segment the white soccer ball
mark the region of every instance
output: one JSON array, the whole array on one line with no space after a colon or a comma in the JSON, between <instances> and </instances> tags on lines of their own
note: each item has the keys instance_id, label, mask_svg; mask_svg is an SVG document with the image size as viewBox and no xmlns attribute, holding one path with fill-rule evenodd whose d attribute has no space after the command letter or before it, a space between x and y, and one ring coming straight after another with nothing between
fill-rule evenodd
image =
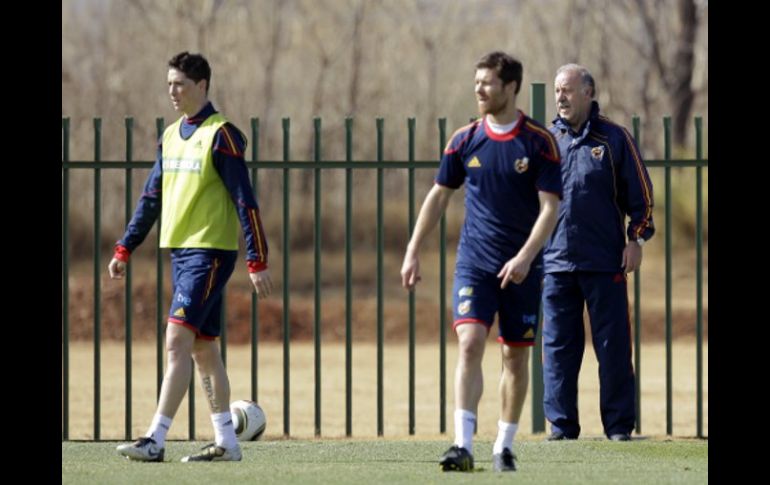
<instances>
[{"instance_id":1,"label":"white soccer ball","mask_svg":"<svg viewBox=\"0 0 770 485\"><path fill-rule=\"evenodd\" d=\"M266 417L264 411L256 402L248 400L239 400L231 403L230 408L236 436L239 441L251 441L258 440L262 435L266 427Z\"/></svg>"}]
</instances>

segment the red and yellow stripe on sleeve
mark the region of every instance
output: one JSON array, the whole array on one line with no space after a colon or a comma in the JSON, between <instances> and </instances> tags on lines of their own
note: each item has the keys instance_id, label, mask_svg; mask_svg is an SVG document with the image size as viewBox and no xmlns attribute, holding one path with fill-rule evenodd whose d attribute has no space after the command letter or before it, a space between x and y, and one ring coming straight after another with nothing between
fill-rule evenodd
<instances>
[{"instance_id":1,"label":"red and yellow stripe on sleeve","mask_svg":"<svg viewBox=\"0 0 770 485\"><path fill-rule=\"evenodd\" d=\"M226 124L221 127L220 131L223 135L222 139L224 140L225 145L223 146L221 145L217 147L218 150L229 155L239 157L243 157L243 151L235 141L230 127Z\"/></svg>"},{"instance_id":2,"label":"red and yellow stripe on sleeve","mask_svg":"<svg viewBox=\"0 0 770 485\"><path fill-rule=\"evenodd\" d=\"M258 209L254 208L247 209L249 222L254 239L254 245L257 256L257 262L267 262L267 248L266 241Z\"/></svg>"},{"instance_id":3,"label":"red and yellow stripe on sleeve","mask_svg":"<svg viewBox=\"0 0 770 485\"><path fill-rule=\"evenodd\" d=\"M649 180L646 175L641 156L635 145L629 132L625 128L621 128L631 154L636 172L638 177L645 206L645 210L642 222L635 229L636 236L639 237L649 225L652 215L652 193Z\"/></svg>"},{"instance_id":4,"label":"red and yellow stripe on sleeve","mask_svg":"<svg viewBox=\"0 0 770 485\"><path fill-rule=\"evenodd\" d=\"M556 161L560 160L560 153L554 137L550 131L535 124L528 120L525 125L530 130L544 139L547 149L542 152L544 157L552 161Z\"/></svg>"}]
</instances>

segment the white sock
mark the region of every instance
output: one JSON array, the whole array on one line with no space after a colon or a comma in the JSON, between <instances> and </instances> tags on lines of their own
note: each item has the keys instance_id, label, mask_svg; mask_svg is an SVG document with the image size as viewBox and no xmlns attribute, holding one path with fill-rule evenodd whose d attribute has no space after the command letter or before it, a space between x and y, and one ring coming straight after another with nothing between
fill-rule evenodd
<instances>
[{"instance_id":1,"label":"white sock","mask_svg":"<svg viewBox=\"0 0 770 485\"><path fill-rule=\"evenodd\" d=\"M473 444L472 440L476 425L476 414L469 411L461 409L456 409L454 413L455 431L455 445L466 449L470 453L472 454L473 450L472 451Z\"/></svg>"},{"instance_id":2,"label":"white sock","mask_svg":"<svg viewBox=\"0 0 770 485\"><path fill-rule=\"evenodd\" d=\"M166 436L172 423L172 419L163 415L156 413L154 416L150 426L145 436L153 438L159 447L164 448Z\"/></svg>"},{"instance_id":3,"label":"white sock","mask_svg":"<svg viewBox=\"0 0 770 485\"><path fill-rule=\"evenodd\" d=\"M508 423L498 420L498 435L493 447L493 454L497 454L502 453L503 449L507 448L513 451L513 440L518 428L518 423Z\"/></svg>"},{"instance_id":4,"label":"white sock","mask_svg":"<svg viewBox=\"0 0 770 485\"><path fill-rule=\"evenodd\" d=\"M216 445L227 449L234 448L237 444L237 440L232 419L231 412L228 411L211 415L211 419L215 430L215 441Z\"/></svg>"}]
</instances>

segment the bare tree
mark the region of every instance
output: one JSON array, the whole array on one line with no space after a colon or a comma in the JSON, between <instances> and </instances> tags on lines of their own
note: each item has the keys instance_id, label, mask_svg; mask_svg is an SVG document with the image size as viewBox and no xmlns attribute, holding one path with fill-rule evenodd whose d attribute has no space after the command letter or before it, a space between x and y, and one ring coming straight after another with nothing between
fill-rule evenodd
<instances>
[{"instance_id":1,"label":"bare tree","mask_svg":"<svg viewBox=\"0 0 770 485\"><path fill-rule=\"evenodd\" d=\"M672 110L674 137L674 143L680 147L685 144L687 127L695 96L692 86L692 80L695 61L694 50L694 43L698 25L697 8L694 0L677 0L677 11L679 19L679 29L674 38L675 47L673 54L669 57L664 54L662 45L661 32L648 4L643 0L635 0L638 11L642 18L652 63L656 70L664 87ZM658 13L665 10L654 8Z\"/></svg>"},{"instance_id":2,"label":"bare tree","mask_svg":"<svg viewBox=\"0 0 770 485\"><path fill-rule=\"evenodd\" d=\"M71 117L71 159L90 160L93 156L93 117L102 116L102 159L121 160L125 153L124 116L134 116L134 160L153 160L157 141L155 117L164 117L167 123L179 115L172 110L165 87L165 62L180 50L199 50L209 57L216 74L210 95L216 106L249 135L248 118L260 118L260 140L249 140L250 148L258 144L260 160L279 160L282 133L279 116L292 116L293 159L310 159L313 149L312 116L323 117L324 157L342 158L345 151L344 116L355 115L354 159L371 159L375 154L374 117L386 118L385 159L405 158L407 143L406 117L417 117L416 159L436 159L441 150L435 118L446 117L449 134L477 113L471 87L473 63L484 53L498 49L509 50L526 64L520 104L526 110L530 81L552 81L555 69L564 62L578 61L595 71L604 113L626 125L633 114L643 115L644 154L652 159L660 155L660 117L673 111L677 144L682 142L691 111L705 111L708 103L708 2L701 0L400 0L70 0L62 3L62 115ZM259 197L266 207L280 207L282 191L280 170L260 170ZM104 196L104 232L117 235L124 227L122 201ZM71 206L88 218L93 206L87 171L72 172L85 189L74 192ZM324 205L344 206L344 191L338 191L340 178L324 177ZM388 195L397 198L406 190L400 172L388 171L385 182ZM123 183L118 171L104 173L105 194L118 193ZM280 234L281 216L266 210L267 230ZM355 187L370 192L376 179L363 173L355 178ZM292 171L299 189L311 188L312 176ZM417 185L428 187L432 180L431 170L420 170ZM546 110L555 114L553 95L546 96ZM359 204L356 210L371 211L371 204ZM134 191L141 190L142 176L137 176ZM298 200L311 191L297 190Z\"/></svg>"},{"instance_id":3,"label":"bare tree","mask_svg":"<svg viewBox=\"0 0 770 485\"><path fill-rule=\"evenodd\" d=\"M576 62L581 58L581 50L583 46L583 37L586 31L586 22L589 7L584 0L571 0L569 10L570 14L566 18L565 27L566 37L569 43L566 50L567 55L566 58L567 61Z\"/></svg>"},{"instance_id":4,"label":"bare tree","mask_svg":"<svg viewBox=\"0 0 770 485\"><path fill-rule=\"evenodd\" d=\"M353 21L353 33L351 41L352 46L351 57L351 71L349 85L349 92L348 112L349 116L354 116L358 109L358 99L361 79L361 72L363 61L363 33L362 26L365 16L367 3L363 0L358 0L354 8Z\"/></svg>"},{"instance_id":5,"label":"bare tree","mask_svg":"<svg viewBox=\"0 0 770 485\"><path fill-rule=\"evenodd\" d=\"M416 15L410 27L416 32L412 35L418 39L424 51L423 60L420 65L424 67L424 71L427 80L422 102L423 109L421 109L429 123L426 137L431 140L436 139L437 128L436 121L439 116L439 99L440 85L439 70L443 48L447 43L447 36L454 30L445 28L457 17L458 4L454 2L442 2L438 3L427 0L415 0Z\"/></svg>"},{"instance_id":6,"label":"bare tree","mask_svg":"<svg viewBox=\"0 0 770 485\"><path fill-rule=\"evenodd\" d=\"M268 38L267 45L258 44L253 46L255 50L268 53L262 69L264 73L264 83L262 87L262 101L264 105L261 121L262 127L270 127L276 103L275 90L275 80L279 73L277 69L279 58L284 47L284 42L285 12L290 3L289 0L269 0L269 7L271 11L268 21L263 23L268 27ZM261 21L264 12L253 8L247 10L249 18L249 24L254 28L259 28L258 17ZM273 136L267 135L266 140L266 148L269 153L272 145ZM254 38L258 41L259 37Z\"/></svg>"},{"instance_id":7,"label":"bare tree","mask_svg":"<svg viewBox=\"0 0 770 485\"><path fill-rule=\"evenodd\" d=\"M313 84L310 115L320 116L324 108L324 90L332 67L345 51L341 48L348 39L342 34L335 36L328 32L329 28L337 25L344 24L344 18L347 11L347 6L335 1L319 0L312 0L301 3L298 10L303 18L308 19L306 31L310 37L310 46L315 53L318 66L318 73ZM302 171L300 178L300 192L309 193L313 174L309 171ZM314 152L314 137L307 137L307 158L312 159ZM323 18L319 18L318 9L324 13Z\"/></svg>"}]
</instances>

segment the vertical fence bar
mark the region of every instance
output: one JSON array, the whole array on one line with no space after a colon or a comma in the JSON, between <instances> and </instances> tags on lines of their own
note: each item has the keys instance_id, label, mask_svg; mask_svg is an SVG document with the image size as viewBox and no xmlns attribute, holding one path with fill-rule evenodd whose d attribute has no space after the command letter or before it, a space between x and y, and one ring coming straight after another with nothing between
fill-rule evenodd
<instances>
[{"instance_id":1,"label":"vertical fence bar","mask_svg":"<svg viewBox=\"0 0 770 485\"><path fill-rule=\"evenodd\" d=\"M284 436L288 437L290 433L290 349L289 345L290 339L290 270L290 184L290 172L289 168L283 168L283 175L283 357L283 377L284 391L283 395L284 429ZM287 163L290 159L290 118L283 118L282 122L283 130L283 160Z\"/></svg>"},{"instance_id":2,"label":"vertical fence bar","mask_svg":"<svg viewBox=\"0 0 770 485\"><path fill-rule=\"evenodd\" d=\"M124 436L125 440L131 440L132 406L132 311L133 306L132 297L132 265L130 259L126 266L126 274L124 292L125 305L124 309L125 331L125 427ZM124 216L127 226L132 218L132 169L129 165L125 172L125 185ZM126 136L126 161L130 163L133 159L133 118L128 116L125 120Z\"/></svg>"},{"instance_id":3,"label":"vertical fence bar","mask_svg":"<svg viewBox=\"0 0 770 485\"><path fill-rule=\"evenodd\" d=\"M321 228L321 169L317 166L314 170L314 288L314 325L315 365L315 437L321 435L321 333L321 239L322 235ZM322 158L321 145L321 119L317 117L314 120L315 141L314 148L314 158L316 162L320 162Z\"/></svg>"},{"instance_id":4,"label":"vertical fence bar","mask_svg":"<svg viewBox=\"0 0 770 485\"><path fill-rule=\"evenodd\" d=\"M641 266L634 271L634 350L635 390L635 403L636 423L635 430L637 434L642 434L641 395ZM632 119L634 137L639 147L640 143L640 118L635 115Z\"/></svg>"},{"instance_id":5,"label":"vertical fence bar","mask_svg":"<svg viewBox=\"0 0 770 485\"><path fill-rule=\"evenodd\" d=\"M195 440L196 436L195 410L196 406L195 391L195 372L193 372L189 381L187 397L188 397L188 440ZM193 369L195 369L195 362L191 363Z\"/></svg>"},{"instance_id":6,"label":"vertical fence bar","mask_svg":"<svg viewBox=\"0 0 770 485\"><path fill-rule=\"evenodd\" d=\"M384 338L383 319L383 261L384 241L383 234L384 230L383 223L383 168L377 167L377 207L376 211L377 227L376 235L377 245L377 433L379 437L384 435L384 398L383 389L384 367L383 361L384 355L383 342ZM377 138L377 161L382 163L383 159L384 118L376 118Z\"/></svg>"},{"instance_id":7,"label":"vertical fence bar","mask_svg":"<svg viewBox=\"0 0 770 485\"><path fill-rule=\"evenodd\" d=\"M439 416L439 425L440 433L446 433L446 241L446 217L444 213L440 219L439 238L440 243L439 282L439 334L440 340L439 387L440 385L439 394L440 409ZM439 118L439 159L441 159L446 141L446 118Z\"/></svg>"},{"instance_id":8,"label":"vertical fence bar","mask_svg":"<svg viewBox=\"0 0 770 485\"><path fill-rule=\"evenodd\" d=\"M345 379L346 393L346 436L352 436L352 209L351 205L352 195L352 169L349 165L345 170L345 330L345 349L346 375ZM345 132L346 162L350 163L352 159L352 140L353 118L347 117L345 121Z\"/></svg>"},{"instance_id":9,"label":"vertical fence bar","mask_svg":"<svg viewBox=\"0 0 770 485\"><path fill-rule=\"evenodd\" d=\"M193 372L190 381L188 391L188 440L195 440L196 436L195 409L195 372ZM195 369L195 365L193 361L193 369Z\"/></svg>"},{"instance_id":10,"label":"vertical fence bar","mask_svg":"<svg viewBox=\"0 0 770 485\"><path fill-rule=\"evenodd\" d=\"M69 260L68 256L69 232L69 168L63 167L62 208L62 374L63 378L62 415L62 440L69 440L69 287L68 283L69 271ZM62 158L64 162L69 162L70 158L69 150L70 134L70 118L62 118L62 130L63 136L62 145Z\"/></svg>"},{"instance_id":11,"label":"vertical fence bar","mask_svg":"<svg viewBox=\"0 0 770 485\"><path fill-rule=\"evenodd\" d=\"M696 170L696 293L696 389L697 438L703 438L703 409L702 405L703 383L703 321L702 292L703 288L702 259L703 248L702 233L702 167L697 165ZM699 162L703 159L702 144L702 117L695 117L696 139L696 158Z\"/></svg>"},{"instance_id":12,"label":"vertical fence bar","mask_svg":"<svg viewBox=\"0 0 770 485\"><path fill-rule=\"evenodd\" d=\"M163 268L162 251L160 247L161 221L161 217L158 217L157 223L156 268L156 400L159 400L163 377L163 326L165 322L165 318L163 296ZM156 128L157 138L160 139L164 131L165 122L161 116L156 119ZM190 392L194 391L194 387L191 381L190 388Z\"/></svg>"},{"instance_id":13,"label":"vertical fence bar","mask_svg":"<svg viewBox=\"0 0 770 485\"><path fill-rule=\"evenodd\" d=\"M221 334L220 337L220 351L223 364L226 369L227 365L227 314L226 310L227 306L227 301L226 288L223 288L222 295L221 294L222 302L220 309Z\"/></svg>"},{"instance_id":14,"label":"vertical fence bar","mask_svg":"<svg viewBox=\"0 0 770 485\"><path fill-rule=\"evenodd\" d=\"M536 334L535 344L532 349L531 381L532 405L532 433L538 433L545 432L545 421L543 405L544 390L542 364L542 307L540 304L538 314L538 326L540 330ZM533 118L541 124L545 124L545 84L540 82L531 83L531 104L530 109Z\"/></svg>"},{"instance_id":15,"label":"vertical fence bar","mask_svg":"<svg viewBox=\"0 0 770 485\"><path fill-rule=\"evenodd\" d=\"M408 307L409 371L409 390L409 418L408 431L410 435L415 435L415 324L415 288L408 293ZM410 241L412 235L415 222L414 210L415 206L415 196L414 192L415 178L415 169L414 165L415 157L415 118L412 117L408 119L408 159L410 163L408 170L408 234Z\"/></svg>"},{"instance_id":16,"label":"vertical fence bar","mask_svg":"<svg viewBox=\"0 0 770 485\"><path fill-rule=\"evenodd\" d=\"M666 163L665 169L665 324L666 346L666 435L672 435L672 348L672 238L671 229L672 225L671 168L670 164L671 156L671 117L667 115L664 119L664 159Z\"/></svg>"},{"instance_id":17,"label":"vertical fence bar","mask_svg":"<svg viewBox=\"0 0 770 485\"><path fill-rule=\"evenodd\" d=\"M94 340L94 441L100 441L100 388L101 372L100 361L101 349L100 345L101 329L101 313L100 309L101 289L100 279L101 243L100 239L101 219L101 168L94 168L94 237L93 241L94 249L93 268L94 298L94 332L93 336ZM102 122L101 118L94 118L94 161L101 161L101 128Z\"/></svg>"},{"instance_id":18,"label":"vertical fence bar","mask_svg":"<svg viewBox=\"0 0 770 485\"><path fill-rule=\"evenodd\" d=\"M256 294L253 290L251 293L251 400L258 403L258 332L259 324L257 298ZM252 161L257 163L259 159L259 118L251 118L252 150ZM255 163L251 173L253 190L256 200L259 201L258 194L258 171Z\"/></svg>"},{"instance_id":19,"label":"vertical fence bar","mask_svg":"<svg viewBox=\"0 0 770 485\"><path fill-rule=\"evenodd\" d=\"M157 278L157 315L156 328L157 336L156 340L157 346L156 351L157 361L158 397L162 386L163 376L163 346L164 338L163 325L166 324L166 315L164 311L163 292L163 268L162 251L158 243L156 264L158 269ZM187 397L188 407L188 440L194 440L196 434L195 411L195 372L192 372L188 387ZM158 136L161 138L164 130L164 120L159 117L156 121ZM158 242L160 244L161 224L161 219L159 216L157 232ZM195 364L191 357L191 364L193 369L195 369Z\"/></svg>"}]
</instances>

